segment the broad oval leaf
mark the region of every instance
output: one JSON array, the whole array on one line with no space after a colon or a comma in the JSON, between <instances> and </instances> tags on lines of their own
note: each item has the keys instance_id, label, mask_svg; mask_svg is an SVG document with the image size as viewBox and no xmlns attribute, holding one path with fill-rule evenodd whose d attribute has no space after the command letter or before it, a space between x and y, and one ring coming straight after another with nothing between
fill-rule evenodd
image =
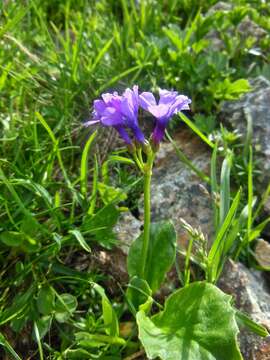
<instances>
[{"instance_id":1,"label":"broad oval leaf","mask_svg":"<svg viewBox=\"0 0 270 360\"><path fill-rule=\"evenodd\" d=\"M119 216L119 212L113 204L109 204L99 210L96 214L92 216L88 215L86 216L80 229L84 235L88 234L92 234L95 240L103 246L109 248L117 241L116 237L113 231L113 228L117 222Z\"/></svg>"},{"instance_id":2,"label":"broad oval leaf","mask_svg":"<svg viewBox=\"0 0 270 360\"><path fill-rule=\"evenodd\" d=\"M144 277L153 292L157 291L164 280L166 274L170 269L174 262L176 253L176 233L173 224L170 222L161 222L157 223L152 223L150 230L150 237L147 260ZM143 234L141 234L131 245L128 256L128 272L130 277L136 276L140 277L140 274L142 266L142 258Z\"/></svg>"},{"instance_id":3,"label":"broad oval leaf","mask_svg":"<svg viewBox=\"0 0 270 360\"><path fill-rule=\"evenodd\" d=\"M78 305L76 297L72 295L67 293L63 293L63 294L57 296L57 299L55 305L55 317L58 322L62 323L69 319L70 317L75 311Z\"/></svg>"},{"instance_id":4,"label":"broad oval leaf","mask_svg":"<svg viewBox=\"0 0 270 360\"><path fill-rule=\"evenodd\" d=\"M148 284L145 280L139 278L139 277L135 276L130 280L126 294L128 300L133 312L136 313L136 310L138 310L140 305L145 303L152 294L152 292Z\"/></svg>"},{"instance_id":5,"label":"broad oval leaf","mask_svg":"<svg viewBox=\"0 0 270 360\"><path fill-rule=\"evenodd\" d=\"M49 286L44 286L39 292L37 299L37 306L40 313L44 315L49 315L53 311L54 307L55 294L54 293Z\"/></svg>"},{"instance_id":6,"label":"broad oval leaf","mask_svg":"<svg viewBox=\"0 0 270 360\"><path fill-rule=\"evenodd\" d=\"M0 241L2 241L5 245L13 247L19 246L23 243L24 237L21 233L13 231L5 231L0 234Z\"/></svg>"},{"instance_id":7,"label":"broad oval leaf","mask_svg":"<svg viewBox=\"0 0 270 360\"><path fill-rule=\"evenodd\" d=\"M119 327L117 315L114 310L108 298L105 293L104 289L99 285L95 282L93 287L98 293L101 296L102 300L102 306L103 318L106 329L105 330L108 335L117 337L119 334Z\"/></svg>"},{"instance_id":8,"label":"broad oval leaf","mask_svg":"<svg viewBox=\"0 0 270 360\"><path fill-rule=\"evenodd\" d=\"M241 360L242 356L239 350L236 337L238 332L238 328L235 318L235 312L230 303L231 297L225 294L215 286L209 283L201 282L195 282L188 286L175 292L166 301L164 310L151 318L147 317L144 311L140 310L137 314L137 321L139 329L139 337L145 349L148 358L151 359L159 358L163 360L173 360L177 359L190 360Z\"/></svg>"}]
</instances>

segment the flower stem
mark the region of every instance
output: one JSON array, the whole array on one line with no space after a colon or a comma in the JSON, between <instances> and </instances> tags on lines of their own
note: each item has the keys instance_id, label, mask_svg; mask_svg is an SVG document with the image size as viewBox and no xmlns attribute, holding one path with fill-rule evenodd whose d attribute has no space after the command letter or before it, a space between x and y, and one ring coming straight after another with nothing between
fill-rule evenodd
<instances>
[{"instance_id":1,"label":"flower stem","mask_svg":"<svg viewBox=\"0 0 270 360\"><path fill-rule=\"evenodd\" d=\"M145 279L145 270L147 259L149 244L150 235L151 213L151 180L153 163L154 159L154 155L152 151L148 154L147 163L145 164L144 179L144 223L143 240L142 255L142 259L141 278Z\"/></svg>"}]
</instances>

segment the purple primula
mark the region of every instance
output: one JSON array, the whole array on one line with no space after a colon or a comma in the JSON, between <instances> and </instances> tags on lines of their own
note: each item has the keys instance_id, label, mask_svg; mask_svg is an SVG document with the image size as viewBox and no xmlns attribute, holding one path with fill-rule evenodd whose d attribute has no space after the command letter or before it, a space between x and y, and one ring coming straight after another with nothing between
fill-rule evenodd
<instances>
[{"instance_id":1,"label":"purple primula","mask_svg":"<svg viewBox=\"0 0 270 360\"><path fill-rule=\"evenodd\" d=\"M146 142L144 136L138 124L138 115L139 101L138 86L134 85L132 89L127 88L121 96L116 92L112 94L108 93L102 94L102 99L95 100L94 103L93 119L84 124L88 126L99 123L104 126L110 126L115 128L126 143L130 145L131 144L131 140L126 130L126 129L130 129L134 135L135 139L139 142L142 143Z\"/></svg>"},{"instance_id":2,"label":"purple primula","mask_svg":"<svg viewBox=\"0 0 270 360\"><path fill-rule=\"evenodd\" d=\"M116 129L121 137L127 144L131 145L131 140L125 128L125 120L121 110L121 105L123 101L123 97L119 96L117 92L115 92L112 94L108 93L102 94L102 99L94 100L93 120L86 122L84 126L90 126L98 123L104 126L110 126Z\"/></svg>"},{"instance_id":3,"label":"purple primula","mask_svg":"<svg viewBox=\"0 0 270 360\"><path fill-rule=\"evenodd\" d=\"M143 92L139 97L139 102L141 107L151 113L156 119L156 124L152 135L152 139L154 143L159 144L163 137L165 132L165 129L172 116L182 110L189 110L189 105L191 101L188 97L183 95L179 95L178 92L165 90L160 89L159 94L160 98L158 104L157 103L153 94L149 92Z\"/></svg>"},{"instance_id":4,"label":"purple primula","mask_svg":"<svg viewBox=\"0 0 270 360\"><path fill-rule=\"evenodd\" d=\"M127 88L121 96L117 92L111 93L106 93L102 94L101 98L94 101L93 119L84 124L87 126L100 123L103 126L110 126L116 129L122 138L128 145L133 145L129 134L132 133L136 141L142 144L148 144L139 126L138 119L139 104L144 109L150 112L156 119L156 124L152 136L152 143L159 144L163 137L167 125L173 115L183 110L188 110L191 100L187 97L183 95L179 95L176 91L160 90L159 92L160 98L158 103L157 103L153 94L149 92L143 92L140 96L138 92L138 86L134 85L132 89Z\"/></svg>"}]
</instances>

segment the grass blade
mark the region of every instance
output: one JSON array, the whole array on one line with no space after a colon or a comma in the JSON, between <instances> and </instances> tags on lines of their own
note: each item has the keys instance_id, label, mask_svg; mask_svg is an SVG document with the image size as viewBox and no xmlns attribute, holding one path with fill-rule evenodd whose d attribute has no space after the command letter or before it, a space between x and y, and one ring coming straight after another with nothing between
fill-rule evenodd
<instances>
[{"instance_id":1,"label":"grass blade","mask_svg":"<svg viewBox=\"0 0 270 360\"><path fill-rule=\"evenodd\" d=\"M251 331L256 334L262 337L266 337L270 334L269 333L265 327L255 322L248 316L244 313L236 309L236 319L238 323L245 326Z\"/></svg>"},{"instance_id":2,"label":"grass blade","mask_svg":"<svg viewBox=\"0 0 270 360\"><path fill-rule=\"evenodd\" d=\"M12 347L9 343L5 338L1 332L0 335L0 346L1 344L12 357L15 360L22 360Z\"/></svg>"},{"instance_id":3,"label":"grass blade","mask_svg":"<svg viewBox=\"0 0 270 360\"><path fill-rule=\"evenodd\" d=\"M179 115L183 122L195 133L209 146L212 148L216 147L215 146L215 144L208 139L199 129L195 124L191 121L181 112L180 111Z\"/></svg>"},{"instance_id":4,"label":"grass blade","mask_svg":"<svg viewBox=\"0 0 270 360\"><path fill-rule=\"evenodd\" d=\"M92 191L90 199L90 205L88 211L88 215L93 215L95 210L96 204L97 195L98 189L98 176L99 170L97 158L95 155L95 161L93 178L92 187Z\"/></svg>"},{"instance_id":5,"label":"grass blade","mask_svg":"<svg viewBox=\"0 0 270 360\"><path fill-rule=\"evenodd\" d=\"M43 350L42 346L39 332L38 327L35 321L34 324L34 332L36 339L36 340L38 344L38 348L39 352L40 360L44 360Z\"/></svg>"},{"instance_id":6,"label":"grass blade","mask_svg":"<svg viewBox=\"0 0 270 360\"><path fill-rule=\"evenodd\" d=\"M252 215L253 205L252 207L253 201L253 178L252 174L253 168L253 156L252 147L250 146L249 150L249 154L248 173L248 216L247 227L247 231L248 241L249 239L252 226Z\"/></svg>"},{"instance_id":7,"label":"grass blade","mask_svg":"<svg viewBox=\"0 0 270 360\"><path fill-rule=\"evenodd\" d=\"M220 187L220 207L219 226L221 227L226 217L230 207L230 171L232 163L232 157L231 153L229 153L224 160L222 164L221 174Z\"/></svg>"},{"instance_id":8,"label":"grass blade","mask_svg":"<svg viewBox=\"0 0 270 360\"><path fill-rule=\"evenodd\" d=\"M241 188L237 193L234 199L227 215L215 239L208 255L208 280L211 282L215 282L218 268L219 264L222 259L222 255L224 237L232 223L232 220L234 217L240 202Z\"/></svg>"},{"instance_id":9,"label":"grass blade","mask_svg":"<svg viewBox=\"0 0 270 360\"><path fill-rule=\"evenodd\" d=\"M171 143L175 151L181 162L182 162L188 167L202 180L208 183L210 183L210 178L194 165L186 156L177 146L169 134L167 130L166 131L166 135L168 139Z\"/></svg>"},{"instance_id":10,"label":"grass blade","mask_svg":"<svg viewBox=\"0 0 270 360\"><path fill-rule=\"evenodd\" d=\"M84 197L88 196L87 195L88 174L88 163L89 151L94 140L97 134L97 129L89 138L85 145L82 155L81 164L81 171L80 175L81 187L81 192Z\"/></svg>"},{"instance_id":11,"label":"grass blade","mask_svg":"<svg viewBox=\"0 0 270 360\"><path fill-rule=\"evenodd\" d=\"M214 225L215 231L216 233L218 229L219 219L219 209L217 204L216 197L218 193L217 173L217 156L218 144L216 143L214 148L213 151L211 159L211 195L213 207L214 215Z\"/></svg>"},{"instance_id":12,"label":"grass blade","mask_svg":"<svg viewBox=\"0 0 270 360\"><path fill-rule=\"evenodd\" d=\"M58 144L58 140L56 139L54 134L53 132L46 121L43 117L39 112L36 112L35 114L40 122L46 130L48 133L53 143L56 154L62 173L67 185L74 194L75 194L75 191L65 169L61 154Z\"/></svg>"},{"instance_id":13,"label":"grass blade","mask_svg":"<svg viewBox=\"0 0 270 360\"><path fill-rule=\"evenodd\" d=\"M110 48L112 43L114 39L115 38L112 38L108 40L104 46L99 52L93 64L90 69L91 72L93 72L98 64L109 49Z\"/></svg>"}]
</instances>

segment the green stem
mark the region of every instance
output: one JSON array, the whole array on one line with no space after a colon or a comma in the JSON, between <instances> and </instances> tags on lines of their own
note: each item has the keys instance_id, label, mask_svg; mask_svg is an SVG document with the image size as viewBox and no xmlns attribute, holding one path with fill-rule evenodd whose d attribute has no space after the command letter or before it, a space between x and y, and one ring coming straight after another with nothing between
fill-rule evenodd
<instances>
[{"instance_id":1,"label":"green stem","mask_svg":"<svg viewBox=\"0 0 270 360\"><path fill-rule=\"evenodd\" d=\"M142 172L143 170L143 166L144 164L142 160L141 162L141 160L138 156L136 151L133 152L133 157L138 167Z\"/></svg>"},{"instance_id":2,"label":"green stem","mask_svg":"<svg viewBox=\"0 0 270 360\"><path fill-rule=\"evenodd\" d=\"M144 179L144 223L143 242L142 255L142 259L141 278L145 278L145 270L148 252L150 235L151 213L151 183L152 169L154 158L154 154L151 152L148 156L147 162L145 166Z\"/></svg>"}]
</instances>

